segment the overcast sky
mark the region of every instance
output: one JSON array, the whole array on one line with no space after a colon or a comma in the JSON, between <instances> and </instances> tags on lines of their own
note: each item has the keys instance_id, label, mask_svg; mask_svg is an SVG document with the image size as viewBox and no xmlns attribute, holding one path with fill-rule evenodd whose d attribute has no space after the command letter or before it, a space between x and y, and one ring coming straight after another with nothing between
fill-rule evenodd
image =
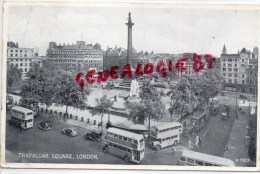
<instances>
[{"instance_id":1,"label":"overcast sky","mask_svg":"<svg viewBox=\"0 0 260 174\"><path fill-rule=\"evenodd\" d=\"M26 6L10 6L8 16L9 21L8 25L9 41L19 42L19 47L39 48L40 55L45 55L49 42L53 41L59 43L71 44L81 39L81 32L83 35L83 40L87 43L100 43L103 50L108 47L127 47L127 26L124 24L127 22L128 12L131 11L132 15L132 20L135 24L133 27L133 47L139 51L153 51L156 53L172 53L195 52L201 54L210 53L218 57L221 53L224 44L226 43L227 53L236 53L244 47L251 50L258 44L259 20L259 12L256 10L239 10L197 9L153 8L94 7L60 7Z\"/></svg>"}]
</instances>

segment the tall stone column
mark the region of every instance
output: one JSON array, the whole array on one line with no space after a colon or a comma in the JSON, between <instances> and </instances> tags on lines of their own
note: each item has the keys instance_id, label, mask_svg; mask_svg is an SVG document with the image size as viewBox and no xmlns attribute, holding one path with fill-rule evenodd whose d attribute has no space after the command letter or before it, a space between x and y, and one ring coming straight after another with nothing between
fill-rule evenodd
<instances>
[{"instance_id":1,"label":"tall stone column","mask_svg":"<svg viewBox=\"0 0 260 174\"><path fill-rule=\"evenodd\" d=\"M132 52L132 27L134 24L133 22L132 24L131 18L131 14L129 11L128 21L129 22L125 24L128 26L128 36L127 51L127 64L130 64L131 66Z\"/></svg>"}]
</instances>

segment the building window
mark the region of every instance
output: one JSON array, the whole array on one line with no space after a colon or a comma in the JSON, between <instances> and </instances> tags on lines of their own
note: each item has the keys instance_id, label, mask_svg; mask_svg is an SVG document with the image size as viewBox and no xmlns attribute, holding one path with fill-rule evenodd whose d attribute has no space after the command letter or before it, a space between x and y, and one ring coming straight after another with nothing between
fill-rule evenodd
<instances>
[{"instance_id":1,"label":"building window","mask_svg":"<svg viewBox=\"0 0 260 174\"><path fill-rule=\"evenodd\" d=\"M232 59L228 59L228 62L232 62Z\"/></svg>"},{"instance_id":2,"label":"building window","mask_svg":"<svg viewBox=\"0 0 260 174\"><path fill-rule=\"evenodd\" d=\"M25 63L25 66L27 66L27 63Z\"/></svg>"},{"instance_id":3,"label":"building window","mask_svg":"<svg viewBox=\"0 0 260 174\"><path fill-rule=\"evenodd\" d=\"M241 64L241 67L245 67L245 64Z\"/></svg>"},{"instance_id":4,"label":"building window","mask_svg":"<svg viewBox=\"0 0 260 174\"><path fill-rule=\"evenodd\" d=\"M242 78L244 78L244 74L242 74Z\"/></svg>"},{"instance_id":5,"label":"building window","mask_svg":"<svg viewBox=\"0 0 260 174\"><path fill-rule=\"evenodd\" d=\"M229 79L229 83L232 83L232 79Z\"/></svg>"},{"instance_id":6,"label":"building window","mask_svg":"<svg viewBox=\"0 0 260 174\"><path fill-rule=\"evenodd\" d=\"M20 50L20 53L22 53L22 50Z\"/></svg>"},{"instance_id":7,"label":"building window","mask_svg":"<svg viewBox=\"0 0 260 174\"><path fill-rule=\"evenodd\" d=\"M27 72L27 68L25 68L25 72Z\"/></svg>"},{"instance_id":8,"label":"building window","mask_svg":"<svg viewBox=\"0 0 260 174\"><path fill-rule=\"evenodd\" d=\"M23 61L23 59L20 59L20 61Z\"/></svg>"},{"instance_id":9,"label":"building window","mask_svg":"<svg viewBox=\"0 0 260 174\"><path fill-rule=\"evenodd\" d=\"M13 50L10 51L13 52Z\"/></svg>"},{"instance_id":10,"label":"building window","mask_svg":"<svg viewBox=\"0 0 260 174\"><path fill-rule=\"evenodd\" d=\"M235 67L237 67L237 64L234 64Z\"/></svg>"},{"instance_id":11,"label":"building window","mask_svg":"<svg viewBox=\"0 0 260 174\"><path fill-rule=\"evenodd\" d=\"M238 77L238 74L236 73L233 75L236 77Z\"/></svg>"},{"instance_id":12,"label":"building window","mask_svg":"<svg viewBox=\"0 0 260 174\"><path fill-rule=\"evenodd\" d=\"M236 79L233 80L235 81L233 82L238 83L238 80Z\"/></svg>"},{"instance_id":13,"label":"building window","mask_svg":"<svg viewBox=\"0 0 260 174\"><path fill-rule=\"evenodd\" d=\"M225 68L225 63L223 65Z\"/></svg>"},{"instance_id":14,"label":"building window","mask_svg":"<svg viewBox=\"0 0 260 174\"><path fill-rule=\"evenodd\" d=\"M226 68L223 68L223 71L226 71Z\"/></svg>"},{"instance_id":15,"label":"building window","mask_svg":"<svg viewBox=\"0 0 260 174\"><path fill-rule=\"evenodd\" d=\"M20 66L23 66L23 63L20 63Z\"/></svg>"},{"instance_id":16,"label":"building window","mask_svg":"<svg viewBox=\"0 0 260 174\"><path fill-rule=\"evenodd\" d=\"M17 57L17 54L14 55Z\"/></svg>"},{"instance_id":17,"label":"building window","mask_svg":"<svg viewBox=\"0 0 260 174\"><path fill-rule=\"evenodd\" d=\"M238 68L234 68L234 71L237 72L238 70Z\"/></svg>"},{"instance_id":18,"label":"building window","mask_svg":"<svg viewBox=\"0 0 260 174\"><path fill-rule=\"evenodd\" d=\"M15 52L18 52L18 50L15 50Z\"/></svg>"},{"instance_id":19,"label":"building window","mask_svg":"<svg viewBox=\"0 0 260 174\"><path fill-rule=\"evenodd\" d=\"M25 54L25 57L27 57L27 54Z\"/></svg>"},{"instance_id":20,"label":"building window","mask_svg":"<svg viewBox=\"0 0 260 174\"><path fill-rule=\"evenodd\" d=\"M232 68L228 68L228 71L232 71Z\"/></svg>"},{"instance_id":21,"label":"building window","mask_svg":"<svg viewBox=\"0 0 260 174\"><path fill-rule=\"evenodd\" d=\"M232 64L228 64L228 67L232 67Z\"/></svg>"},{"instance_id":22,"label":"building window","mask_svg":"<svg viewBox=\"0 0 260 174\"><path fill-rule=\"evenodd\" d=\"M13 54L11 54L11 57L13 57Z\"/></svg>"},{"instance_id":23,"label":"building window","mask_svg":"<svg viewBox=\"0 0 260 174\"><path fill-rule=\"evenodd\" d=\"M232 77L232 75L233 74L229 73L229 77Z\"/></svg>"},{"instance_id":24,"label":"building window","mask_svg":"<svg viewBox=\"0 0 260 174\"><path fill-rule=\"evenodd\" d=\"M243 79L242 82L243 85L245 83Z\"/></svg>"}]
</instances>

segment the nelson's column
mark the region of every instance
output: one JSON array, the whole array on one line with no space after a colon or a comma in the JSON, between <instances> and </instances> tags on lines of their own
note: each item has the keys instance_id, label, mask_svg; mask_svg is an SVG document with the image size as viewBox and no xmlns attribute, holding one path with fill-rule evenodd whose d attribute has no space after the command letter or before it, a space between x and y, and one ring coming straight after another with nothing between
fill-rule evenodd
<instances>
[{"instance_id":1,"label":"nelson's column","mask_svg":"<svg viewBox=\"0 0 260 174\"><path fill-rule=\"evenodd\" d=\"M128 26L128 36L127 51L127 64L130 64L131 66L132 52L132 25L133 27L134 23L133 24L131 18L131 14L129 11L128 21L129 22L125 24Z\"/></svg>"}]
</instances>

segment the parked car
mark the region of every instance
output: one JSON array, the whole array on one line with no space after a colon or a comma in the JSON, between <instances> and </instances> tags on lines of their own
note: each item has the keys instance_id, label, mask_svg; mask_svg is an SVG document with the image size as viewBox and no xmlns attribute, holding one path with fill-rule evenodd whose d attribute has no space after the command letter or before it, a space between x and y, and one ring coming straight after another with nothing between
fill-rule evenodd
<instances>
[{"instance_id":1,"label":"parked car","mask_svg":"<svg viewBox=\"0 0 260 174\"><path fill-rule=\"evenodd\" d=\"M186 128L184 128L183 132L183 136L186 137L192 134L194 129L195 128L191 125L187 126Z\"/></svg>"},{"instance_id":2,"label":"parked car","mask_svg":"<svg viewBox=\"0 0 260 174\"><path fill-rule=\"evenodd\" d=\"M100 141L102 137L102 133L101 130L88 130L86 134L84 135L85 139L87 139L93 141Z\"/></svg>"},{"instance_id":3,"label":"parked car","mask_svg":"<svg viewBox=\"0 0 260 174\"><path fill-rule=\"evenodd\" d=\"M77 131L76 128L65 128L60 132L62 133L69 136L74 137L77 135Z\"/></svg>"},{"instance_id":4,"label":"parked car","mask_svg":"<svg viewBox=\"0 0 260 174\"><path fill-rule=\"evenodd\" d=\"M51 125L50 121L42 121L44 122L40 122L38 125L39 129L47 131L51 130Z\"/></svg>"}]
</instances>

